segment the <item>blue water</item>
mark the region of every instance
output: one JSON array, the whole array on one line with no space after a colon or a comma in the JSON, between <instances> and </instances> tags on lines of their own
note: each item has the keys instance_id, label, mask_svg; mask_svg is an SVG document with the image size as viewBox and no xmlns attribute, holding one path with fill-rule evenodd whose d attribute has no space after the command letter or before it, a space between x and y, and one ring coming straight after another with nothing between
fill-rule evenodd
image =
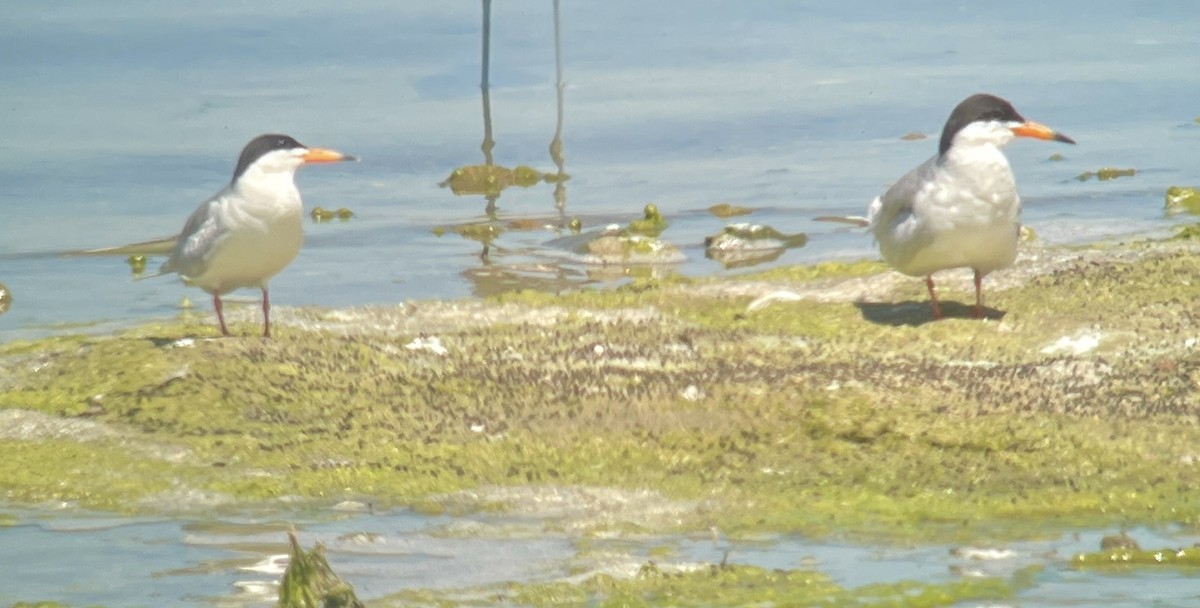
<instances>
[{"instance_id":1,"label":"blue water","mask_svg":"<svg viewBox=\"0 0 1200 608\"><path fill-rule=\"evenodd\" d=\"M73 605L152 606L273 605L287 550L286 531L293 529L306 549L322 542L332 568L354 586L360 598L368 601L409 589L462 590L512 582L566 581L587 573L631 574L649 560L665 568L726 563L789 569L818 569L845 587L913 580L944 584L968 577L1009 577L1027 566L1042 565L1033 585L1012 601L987 605L1055 608L1064 604L1120 607L1191 606L1200 595L1200 582L1188 569L1081 571L1068 566L1074 553L1098 550L1100 531L1070 532L1040 540L1001 544L991 547L1007 554L997 559L980 559L954 554L949 546L878 547L777 536L752 541L652 535L632 539L589 539L587 552L579 553L573 535L543 530L536 519L480 514L456 518L423 516L407 510L386 510L370 514L283 510L273 514L232 514L196 519L119 518L92 513L11 511L18 524L0 529L0 606L22 601L57 601ZM1129 532L1147 549L1189 547L1195 538L1179 532L1136 529Z\"/></svg>"},{"instance_id":2,"label":"blue water","mask_svg":"<svg viewBox=\"0 0 1200 608\"><path fill-rule=\"evenodd\" d=\"M496 241L485 267L478 243L432 229L485 218L482 196L457 196L436 185L458 166L483 163L479 78L481 11L478 2L358 2L347 6L305 0L179 7L145 0L114 9L97 3L13 2L0 18L0 264L0 280L15 293L15 307L0 319L0 341L87 326L93 331L177 313L184 295L208 313L205 297L170 278L132 283L122 259L59 258L62 250L114 245L174 234L195 205L226 183L240 147L255 134L275 130L364 157L360 164L307 168L298 179L308 206L350 207L357 215L350 223L310 224L301 257L271 284L276 305L349 305L464 296L496 290L482 278L561 261L549 244L561 232L509 230ZM636 216L653 200L674 223L665 235L688 255L679 271L695 275L729 272L703 255L702 240L726 223L702 210L725 201L759 209L747 219L811 236L808 246L784 254L774 264L875 255L869 237L811 219L822 214L862 214L869 199L933 152L938 132L952 106L972 91L989 90L1013 100L1019 110L1078 139L1078 147L1021 140L1009 148L1026 204L1025 218L1047 242L1069 242L1166 229L1161 200L1166 186L1193 183L1200 75L1194 68L1200 19L1189 3L1043 2L972 3L867 1L851 3L699 1L687 6L616 0L563 6L562 30L565 95L566 216L581 216L588 228ZM552 3L496 2L492 16L491 99L497 164L553 170L547 149L556 122ZM557 218L551 184L505 190L498 202L500 223L519 217ZM1138 176L1106 182L1076 182L1074 175L1106 166L1138 168ZM588 283L585 269L569 265L561 273L569 284ZM908 132L925 133L929 140L903 141Z\"/></svg>"}]
</instances>

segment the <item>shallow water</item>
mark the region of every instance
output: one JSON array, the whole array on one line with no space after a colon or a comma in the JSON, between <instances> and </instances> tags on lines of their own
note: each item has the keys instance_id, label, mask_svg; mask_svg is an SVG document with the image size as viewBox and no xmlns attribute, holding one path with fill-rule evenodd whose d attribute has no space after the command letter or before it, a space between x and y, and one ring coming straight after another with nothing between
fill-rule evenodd
<instances>
[{"instance_id":1,"label":"shallow water","mask_svg":"<svg viewBox=\"0 0 1200 608\"><path fill-rule=\"evenodd\" d=\"M256 133L278 131L364 157L360 164L305 168L298 179L307 205L354 210L352 221L306 225L306 244L298 260L271 283L278 305L338 306L464 296L529 285L549 288L614 282L565 255L562 229L508 230L493 243L486 262L479 243L434 228L485 220L483 196L458 196L437 185L457 167L483 163L479 3L365 1L346 6L309 0L177 6L143 0L114 11L98 3L25 2L8 6L0 23L0 210L0 280L15 292L14 308L0 318L0 342L78 329L99 332L177 313L184 296L210 316L204 295L169 278L134 282L121 258L62 258L62 251L138 241L174 233L198 203L226 183L240 147ZM672 223L665 235L688 256L676 270L691 275L734 273L703 257L702 239L727 223L704 210L722 201L756 208L747 219L812 237L765 266L875 255L869 237L812 218L863 213L872 196L934 152L938 130L956 101L981 89L1004 95L1025 114L1075 137L1078 147L1019 141L1008 149L1026 202L1025 219L1047 242L1066 243L1165 231L1181 219L1163 217L1165 187L1195 183L1197 26L1200 19L1191 3L1065 2L949 3L829 2L699 0L682 11L677 4L609 0L563 6L565 211L558 213L553 184L508 188L498 199L497 221L581 217L587 230L635 218L653 200ZM235 596L237 582L277 578L238 570L268 555L236 543L283 547L283 532L195 533L197 523L25 512L20 525L0 530L0 604L28 598L125 605L200 604ZM296 522L304 541L329 540L335 566L369 598L400 587L472 584L559 576L572 545L567 537L441 539L428 532L447 522L400 511L369 517L280 514L232 518L235 523ZM496 164L555 170L548 150L556 120L552 3L513 0L493 6L489 92ZM1145 594L1159 594L1159 606L1189 605L1200 593L1194 580L1175 570L1107 578L1063 568L1059 556L1097 544L1098 532L1022 545L1027 560L1053 564L1017 602L1022 606L1096 605L1142 606ZM864 584L885 577L945 580L955 563L944 546L904 550L780 540L733 546L733 561L794 568L808 557L847 585ZM651 539L645 545L674 544L689 558L718 562L725 549L698 539ZM363 531L383 534L387 548L366 555L334 543L338 535ZM551 565L480 559L501 544L508 554L547 554ZM1073 177L1106 166L1138 168L1138 175L1105 182Z\"/></svg>"},{"instance_id":2,"label":"shallow water","mask_svg":"<svg viewBox=\"0 0 1200 608\"><path fill-rule=\"evenodd\" d=\"M143 0L116 12L88 4L20 3L0 21L0 77L6 82L0 115L0 280L15 292L14 308L0 318L0 341L82 328L96 331L176 313L184 296L211 315L205 295L170 278L133 282L121 258L59 258L63 250L115 245L173 234L197 203L224 185L241 145L258 132L279 131L362 156L361 164L309 167L298 177L307 205L354 210L352 221L307 225L307 243L298 260L271 283L275 304L337 306L480 294L527 284L551 289L612 281L571 260L555 242L562 230L507 230L480 261L480 243L432 229L486 219L483 196L457 196L437 185L457 167L484 163L480 85L481 12L479 2L360 2L348 7L308 1L196 6L183 10ZM1008 96L1024 114L1076 137L1078 147L1022 140L1009 149L1027 205L1025 219L1048 242L1068 242L1159 230L1174 222L1161 214L1164 189L1193 180L1197 112L1192 101L1200 76L1194 68L1197 16L1187 3L1012 2L999 5L867 2L858 3L701 1L688 8L618 0L563 6L561 29L564 81L565 217L582 217L586 230L637 217L644 203L654 201L673 224L664 235L688 256L678 270L691 275L731 273L703 255L702 240L727 223L703 210L722 201L757 208L748 220L811 236L807 246L781 254L771 265L875 255L868 236L811 219L824 214L859 214L888 183L934 152L937 133L954 103L982 89ZM554 21L551 2L496 2L490 36L490 106L496 164L555 171L548 149L556 125ZM506 189L498 200L497 222L533 217L560 224L552 183ZM1075 175L1105 166L1138 168L1138 175L1105 182L1074 180ZM922 141L900 139L910 131L930 136Z\"/></svg>"},{"instance_id":3,"label":"shallow water","mask_svg":"<svg viewBox=\"0 0 1200 608\"><path fill-rule=\"evenodd\" d=\"M543 530L535 519L483 514L456 518L423 516L404 509L366 513L280 511L268 514L227 514L218 520L119 518L91 513L10 511L19 521L0 530L0 606L19 601L52 600L74 605L101 604L127 606L178 605L266 606L272 604L287 557L286 531L294 527L303 545L324 542L331 566L367 601L408 589L427 588L455 589L504 583L564 580L583 572L635 573L640 565L654 559L660 564L747 564L767 568L818 569L846 587L910 580L943 583L966 577L1009 576L1028 565L1044 565L1033 586L1013 600L988 605L1051 608L1063 605L1113 606L1191 606L1200 594L1200 579L1181 569L1121 571L1106 574L1067 567L1073 553L1098 550L1100 531L1082 531L1040 540L988 546L998 551L998 559L979 559L952 553L950 546L882 547L811 541L792 536L773 536L753 541L729 541L721 538L644 536L631 540L589 540L588 552L578 555L574 536ZM1138 529L1129 531L1146 548L1187 547L1196 539L1179 533Z\"/></svg>"}]
</instances>

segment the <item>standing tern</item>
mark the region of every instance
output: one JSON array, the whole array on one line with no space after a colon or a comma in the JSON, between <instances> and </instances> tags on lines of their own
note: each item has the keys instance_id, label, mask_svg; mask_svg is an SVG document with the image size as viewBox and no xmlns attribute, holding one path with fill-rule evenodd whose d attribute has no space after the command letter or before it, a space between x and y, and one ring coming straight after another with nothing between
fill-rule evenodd
<instances>
[{"instance_id":1,"label":"standing tern","mask_svg":"<svg viewBox=\"0 0 1200 608\"><path fill-rule=\"evenodd\" d=\"M1011 167L1001 148L1018 136L1075 144L1072 139L1041 124L1025 120L1008 101L990 94L977 94L964 99L951 113L943 129L937 155L910 171L870 204L867 219L885 261L896 270L909 276L925 276L934 319L942 318L932 274L939 270L964 267L973 269L976 298L974 317L983 318L982 278L990 272L1010 265L1015 261L1020 228L1020 201Z\"/></svg>"},{"instance_id":2,"label":"standing tern","mask_svg":"<svg viewBox=\"0 0 1200 608\"><path fill-rule=\"evenodd\" d=\"M229 184L199 206L186 222L167 261L161 267L158 274L177 273L187 284L199 287L211 295L222 335L230 335L224 319L221 296L238 288L261 288L265 338L270 336L270 307L268 281L292 262L299 252L303 240L302 227L303 208L300 195L294 181L295 171L305 163L331 163L358 159L332 150L306 147L290 136L279 134L265 134L252 139L242 151Z\"/></svg>"}]
</instances>

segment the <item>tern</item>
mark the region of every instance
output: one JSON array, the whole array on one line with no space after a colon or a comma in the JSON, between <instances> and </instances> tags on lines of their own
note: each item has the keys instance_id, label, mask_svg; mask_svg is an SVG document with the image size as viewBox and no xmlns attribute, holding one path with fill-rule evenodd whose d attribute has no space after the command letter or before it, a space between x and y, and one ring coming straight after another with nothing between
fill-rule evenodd
<instances>
[{"instance_id":1,"label":"tern","mask_svg":"<svg viewBox=\"0 0 1200 608\"><path fill-rule=\"evenodd\" d=\"M932 273L946 269L965 267L973 269L976 300L973 316L983 318L982 278L992 271L1010 266L1016 257L1020 228L1021 205L1012 170L1002 148L1018 136L1075 144L1072 139L1044 125L1024 119L1007 100L988 94L976 94L965 99L952 111L942 131L938 153L902 177L869 205L867 220L884 259L894 269L909 276L925 276L934 319L942 318Z\"/></svg>"},{"instance_id":2,"label":"tern","mask_svg":"<svg viewBox=\"0 0 1200 608\"><path fill-rule=\"evenodd\" d=\"M169 257L155 276L177 273L186 284L199 287L211 295L222 335L230 336L223 314L222 295L241 288L260 288L265 338L271 335L268 281L291 263L299 253L303 239L302 227L303 209L300 195L293 179L300 165L358 160L354 157L333 150L307 147L288 135L265 134L254 138L242 150L230 183L199 206L188 219L175 241Z\"/></svg>"}]
</instances>

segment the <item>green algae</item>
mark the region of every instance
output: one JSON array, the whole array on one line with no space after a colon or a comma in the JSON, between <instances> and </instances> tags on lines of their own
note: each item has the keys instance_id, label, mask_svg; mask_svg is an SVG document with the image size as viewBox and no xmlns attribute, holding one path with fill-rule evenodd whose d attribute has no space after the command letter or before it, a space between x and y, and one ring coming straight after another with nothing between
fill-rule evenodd
<instances>
[{"instance_id":1,"label":"green algae","mask_svg":"<svg viewBox=\"0 0 1200 608\"><path fill-rule=\"evenodd\" d=\"M642 565L635 577L627 578L598 573L579 582L562 582L519 584L476 590L470 594L423 591L400 594L384 600L382 605L425 605L460 606L481 605L475 598L487 597L487 604L498 602L510 605L542 607L571 605L608 606L742 606L746 605L900 607L922 608L954 605L964 601L1004 600L1031 586L1039 567L1020 570L1010 578L986 577L935 584L906 581L874 584L853 588L842 588L821 572L806 570L770 570L751 566L720 564L674 567L650 561Z\"/></svg>"},{"instance_id":2,"label":"green algae","mask_svg":"<svg viewBox=\"0 0 1200 608\"><path fill-rule=\"evenodd\" d=\"M354 217L354 213L347 208L339 208L335 210L328 210L318 206L312 209L310 213L311 219L316 223L323 223L331 221L335 219L345 222Z\"/></svg>"},{"instance_id":3,"label":"green algae","mask_svg":"<svg viewBox=\"0 0 1200 608\"><path fill-rule=\"evenodd\" d=\"M1182 567L1193 568L1200 567L1200 548L1166 548L1159 550L1119 549L1088 553L1078 553L1070 559L1070 566L1076 569L1123 570L1134 568L1159 567Z\"/></svg>"},{"instance_id":4,"label":"green algae","mask_svg":"<svg viewBox=\"0 0 1200 608\"><path fill-rule=\"evenodd\" d=\"M509 293L488 303L553 315L552 324L520 322L390 334L325 332L281 324L275 339L206 339L217 332L203 322L141 327L112 337L69 336L0 347L0 407L32 409L64 417L86 415L127 433L123 442L5 441L4 493L18 501L68 500L109 509L138 504L166 491L162 479L199 491L241 499L374 497L380 504L429 504L429 497L485 486L589 486L657 490L666 498L695 505L653 531L719 529L730 536L775 530L892 539L976 539L980 536L1017 536L1070 526L1166 522L1197 523L1197 481L1189 458L1199 437L1200 362L1186 353L1178 336L1194 325L1191 286L1174 278L1200 273L1200 260L1186 250L1146 250L1136 260L1068 264L992 296L991 304L1008 311L1002 323L955 319L937 323L908 322L904 305L800 301L747 314L748 298L705 295L711 280L650 280L614 290L583 290L560 295ZM794 284L870 275L879 262L841 262L748 275L732 282ZM1099 347L1084 355L1045 354L1045 345L1082 330L1100 332ZM180 461L156 460L129 448L130 441L179 445L190 456ZM424 331L438 331L447 354L405 350L402 346ZM897 298L923 299L923 285L902 283ZM901 311L900 323L871 321L891 306ZM105 470L124 472L120 480L105 479ZM197 337L190 347L176 345L183 336ZM943 298L971 296L948 289Z\"/></svg>"},{"instance_id":5,"label":"green algae","mask_svg":"<svg viewBox=\"0 0 1200 608\"><path fill-rule=\"evenodd\" d=\"M161 461L149 459L112 444L95 442L85 444L66 440L25 441L0 439L0 449L6 456L0 460L0 495L9 501L21 503L68 502L117 511L128 511L134 507L131 501L172 489L171 479L180 468Z\"/></svg>"},{"instance_id":6,"label":"green algae","mask_svg":"<svg viewBox=\"0 0 1200 608\"><path fill-rule=\"evenodd\" d=\"M726 203L718 203L707 208L708 212L718 218L726 218L750 214L754 211L752 208Z\"/></svg>"},{"instance_id":7,"label":"green algae","mask_svg":"<svg viewBox=\"0 0 1200 608\"><path fill-rule=\"evenodd\" d=\"M444 180L437 185L448 188L456 195L474 195L497 196L505 189L513 185L527 188L543 181L550 182L565 181L566 177L546 176L537 170L527 166L519 166L512 168L491 164L485 165L470 165L457 168Z\"/></svg>"},{"instance_id":8,"label":"green algae","mask_svg":"<svg viewBox=\"0 0 1200 608\"><path fill-rule=\"evenodd\" d=\"M1200 191L1193 187L1170 186L1166 191L1165 196L1165 209L1167 214L1187 213L1192 214L1196 214L1200 213Z\"/></svg>"},{"instance_id":9,"label":"green algae","mask_svg":"<svg viewBox=\"0 0 1200 608\"><path fill-rule=\"evenodd\" d=\"M303 550L294 533L288 533L290 547L289 563L280 583L277 608L363 608L364 604L358 600L352 586L335 574L325 558L323 545L319 543L310 551Z\"/></svg>"},{"instance_id":10,"label":"green algae","mask_svg":"<svg viewBox=\"0 0 1200 608\"><path fill-rule=\"evenodd\" d=\"M885 271L889 268L883 262L876 260L860 260L856 261L832 261L809 265L783 266L763 271L741 275L739 279L748 280L802 282L821 279L858 277L873 275Z\"/></svg>"},{"instance_id":11,"label":"green algae","mask_svg":"<svg viewBox=\"0 0 1200 608\"><path fill-rule=\"evenodd\" d=\"M147 257L144 255L131 255L126 258L126 262L130 269L132 274L135 278L141 276L145 271L147 264Z\"/></svg>"},{"instance_id":12,"label":"green algae","mask_svg":"<svg viewBox=\"0 0 1200 608\"><path fill-rule=\"evenodd\" d=\"M1080 181L1087 181L1094 178L1100 181L1108 181L1121 177L1134 176L1136 173L1136 169L1130 168L1125 169L1107 167L1092 171L1085 171L1074 178Z\"/></svg>"},{"instance_id":13,"label":"green algae","mask_svg":"<svg viewBox=\"0 0 1200 608\"><path fill-rule=\"evenodd\" d=\"M631 221L627 229L630 234L652 237L657 237L668 227L668 223L656 206L652 202L645 205L642 218Z\"/></svg>"}]
</instances>

